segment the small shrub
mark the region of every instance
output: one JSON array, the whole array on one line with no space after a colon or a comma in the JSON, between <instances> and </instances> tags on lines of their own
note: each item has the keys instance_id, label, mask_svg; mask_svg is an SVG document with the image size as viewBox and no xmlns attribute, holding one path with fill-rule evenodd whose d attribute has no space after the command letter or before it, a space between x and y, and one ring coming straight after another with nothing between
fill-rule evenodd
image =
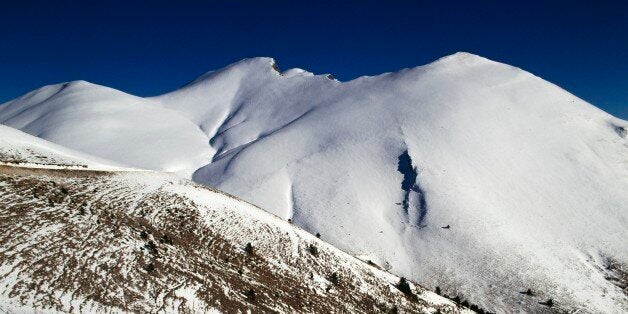
<instances>
[{"instance_id":1,"label":"small shrub","mask_svg":"<svg viewBox=\"0 0 628 314\"><path fill-rule=\"evenodd\" d=\"M321 234L320 233L316 233L316 237L319 238L321 237Z\"/></svg>"},{"instance_id":2,"label":"small shrub","mask_svg":"<svg viewBox=\"0 0 628 314\"><path fill-rule=\"evenodd\" d=\"M151 240L144 246L151 254L157 254L157 247L155 243Z\"/></svg>"},{"instance_id":3,"label":"small shrub","mask_svg":"<svg viewBox=\"0 0 628 314\"><path fill-rule=\"evenodd\" d=\"M256 294L254 290L253 289L249 289L245 294L248 300L252 302L254 302L256 299Z\"/></svg>"},{"instance_id":4,"label":"small shrub","mask_svg":"<svg viewBox=\"0 0 628 314\"><path fill-rule=\"evenodd\" d=\"M167 235L163 234L159 239L159 241L160 243L172 245L173 243L172 239Z\"/></svg>"},{"instance_id":5,"label":"small shrub","mask_svg":"<svg viewBox=\"0 0 628 314\"><path fill-rule=\"evenodd\" d=\"M246 244L245 249L244 249L247 254L252 255L254 252L252 244L250 242Z\"/></svg>"},{"instance_id":6,"label":"small shrub","mask_svg":"<svg viewBox=\"0 0 628 314\"><path fill-rule=\"evenodd\" d=\"M318 249L314 244L310 244L309 247L309 251L312 255L317 256L318 256L319 252Z\"/></svg>"},{"instance_id":7,"label":"small shrub","mask_svg":"<svg viewBox=\"0 0 628 314\"><path fill-rule=\"evenodd\" d=\"M397 305L393 306L389 313L394 314L398 314L399 312L399 310L397 306L395 306Z\"/></svg>"},{"instance_id":8,"label":"small shrub","mask_svg":"<svg viewBox=\"0 0 628 314\"><path fill-rule=\"evenodd\" d=\"M401 277L399 282L396 287L402 292L407 295L411 295L412 293L412 291L409 282L404 278L406 277Z\"/></svg>"},{"instance_id":9,"label":"small shrub","mask_svg":"<svg viewBox=\"0 0 628 314\"><path fill-rule=\"evenodd\" d=\"M522 292L519 293L530 296L533 296L534 294L532 290L528 288L526 291Z\"/></svg>"},{"instance_id":10,"label":"small shrub","mask_svg":"<svg viewBox=\"0 0 628 314\"><path fill-rule=\"evenodd\" d=\"M155 269L154 265L153 263L149 263L145 268L146 271L149 272L149 273L154 271Z\"/></svg>"},{"instance_id":11,"label":"small shrub","mask_svg":"<svg viewBox=\"0 0 628 314\"><path fill-rule=\"evenodd\" d=\"M438 285L435 289L435 293L439 295L441 295L441 289Z\"/></svg>"},{"instance_id":12,"label":"small shrub","mask_svg":"<svg viewBox=\"0 0 628 314\"><path fill-rule=\"evenodd\" d=\"M148 237L148 235L146 231L141 231L140 234L140 238L143 239L147 239Z\"/></svg>"},{"instance_id":13,"label":"small shrub","mask_svg":"<svg viewBox=\"0 0 628 314\"><path fill-rule=\"evenodd\" d=\"M338 274L336 273L338 272L335 272L331 274L329 279L331 283L337 286L340 284L340 279Z\"/></svg>"}]
</instances>

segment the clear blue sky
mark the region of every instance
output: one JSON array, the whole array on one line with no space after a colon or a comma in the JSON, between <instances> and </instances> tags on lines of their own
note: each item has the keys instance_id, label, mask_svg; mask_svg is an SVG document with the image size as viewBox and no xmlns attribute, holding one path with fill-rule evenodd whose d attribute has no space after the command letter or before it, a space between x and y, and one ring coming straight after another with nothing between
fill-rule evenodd
<instances>
[{"instance_id":1,"label":"clear blue sky","mask_svg":"<svg viewBox=\"0 0 628 314\"><path fill-rule=\"evenodd\" d=\"M348 80L363 75L371 75L424 64L457 51L466 51L520 67L559 85L580 97L623 119L628 119L628 1L467 1L380 1L307 1L300 4L296 1L222 1L215 3L176 1L120 1L48 1L0 0L0 103L43 85L79 79L109 86L140 96L151 96L175 89L207 71L219 68L245 57L270 56L277 60L281 68L300 67L318 73L331 73L341 80Z\"/></svg>"}]
</instances>

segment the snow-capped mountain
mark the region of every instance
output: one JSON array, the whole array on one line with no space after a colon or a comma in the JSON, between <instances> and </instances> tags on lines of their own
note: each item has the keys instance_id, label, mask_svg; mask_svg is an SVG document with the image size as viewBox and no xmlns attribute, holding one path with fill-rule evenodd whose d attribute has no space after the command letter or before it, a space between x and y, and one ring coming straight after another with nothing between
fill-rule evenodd
<instances>
[{"instance_id":1,"label":"snow-capped mountain","mask_svg":"<svg viewBox=\"0 0 628 314\"><path fill-rule=\"evenodd\" d=\"M627 121L619 120L554 85L520 69L465 53L456 53L425 66L343 82L295 68L281 74L272 58L248 59L204 75L179 90L161 96L144 99L82 81L45 87L0 106L0 122L56 143L124 165L175 172L247 200L316 234L339 248L432 288L438 287L449 295L459 295L488 309L498 311L540 311L548 308L538 302L551 298L556 309L592 312L628 312L626 288L628 263L628 158ZM519 293L530 288L535 296Z\"/></svg>"}]
</instances>

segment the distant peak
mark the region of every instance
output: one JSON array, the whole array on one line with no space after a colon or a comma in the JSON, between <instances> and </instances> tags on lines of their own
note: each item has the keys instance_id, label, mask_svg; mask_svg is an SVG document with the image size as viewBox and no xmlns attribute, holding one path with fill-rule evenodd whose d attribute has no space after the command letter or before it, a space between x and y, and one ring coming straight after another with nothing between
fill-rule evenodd
<instances>
[{"instance_id":1,"label":"distant peak","mask_svg":"<svg viewBox=\"0 0 628 314\"><path fill-rule=\"evenodd\" d=\"M481 56L466 52L457 52L455 53L438 59L433 63L439 63L446 62L448 63L453 62L462 64L466 64L470 65L480 63L490 62L492 61Z\"/></svg>"},{"instance_id":2,"label":"distant peak","mask_svg":"<svg viewBox=\"0 0 628 314\"><path fill-rule=\"evenodd\" d=\"M252 72L259 73L265 71L273 71L280 75L281 73L278 66L276 62L273 58L269 57L254 57L252 58L246 58L230 64L225 67L216 70L212 70L205 73L198 77L194 80L186 85L187 86L194 85L198 83L217 76L227 73L235 71L239 71Z\"/></svg>"},{"instance_id":3,"label":"distant peak","mask_svg":"<svg viewBox=\"0 0 628 314\"><path fill-rule=\"evenodd\" d=\"M310 72L303 69L297 68L293 68L283 72L282 75L287 78L298 76L313 76L314 74Z\"/></svg>"}]
</instances>

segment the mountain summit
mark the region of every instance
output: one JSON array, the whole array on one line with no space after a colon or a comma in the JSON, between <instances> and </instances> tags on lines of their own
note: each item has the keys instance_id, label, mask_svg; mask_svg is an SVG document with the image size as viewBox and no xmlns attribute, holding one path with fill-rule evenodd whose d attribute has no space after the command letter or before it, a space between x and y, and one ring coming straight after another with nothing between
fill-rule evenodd
<instances>
[{"instance_id":1,"label":"mountain summit","mask_svg":"<svg viewBox=\"0 0 628 314\"><path fill-rule=\"evenodd\" d=\"M627 283L628 255L624 242L628 235L628 122L613 117L555 85L518 68L466 53L456 53L424 66L342 82L325 75L314 75L296 68L281 73L272 58L247 59L206 74L178 90L157 97L141 98L87 83L69 83L45 87L0 106L0 122L67 147L125 165L156 170L170 171L238 196L304 228L346 251L425 285L468 300L492 311L548 311L547 298L553 300L551 309L614 312L628 311ZM532 289L534 296L518 292Z\"/></svg>"}]
</instances>

